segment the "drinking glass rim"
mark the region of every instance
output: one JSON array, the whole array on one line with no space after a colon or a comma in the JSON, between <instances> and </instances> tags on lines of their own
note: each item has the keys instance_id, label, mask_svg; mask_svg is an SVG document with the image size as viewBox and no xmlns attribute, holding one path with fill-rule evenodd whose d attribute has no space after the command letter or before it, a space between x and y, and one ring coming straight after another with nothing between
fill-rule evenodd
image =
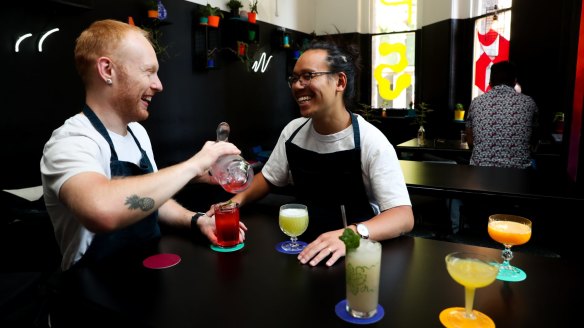
<instances>
[{"instance_id":1,"label":"drinking glass rim","mask_svg":"<svg viewBox=\"0 0 584 328\"><path fill-rule=\"evenodd\" d=\"M288 203L280 206L281 210L283 208L293 208L306 209L307 211L307 205L299 203Z\"/></svg>"},{"instance_id":2,"label":"drinking glass rim","mask_svg":"<svg viewBox=\"0 0 584 328\"><path fill-rule=\"evenodd\" d=\"M448 262L448 259L455 256L459 259L471 259L480 261L490 265L493 264L498 264L497 260L489 255L484 254L475 252L467 251L455 251L448 253L445 257L445 261Z\"/></svg>"},{"instance_id":3,"label":"drinking glass rim","mask_svg":"<svg viewBox=\"0 0 584 328\"><path fill-rule=\"evenodd\" d=\"M235 209L239 207L239 203L230 201L227 201L225 202L218 203L213 205L216 209L231 210Z\"/></svg>"},{"instance_id":4,"label":"drinking glass rim","mask_svg":"<svg viewBox=\"0 0 584 328\"><path fill-rule=\"evenodd\" d=\"M489 215L489 222L496 221L506 221L515 222L529 226L531 229L532 225L532 221L529 219L522 216L511 214L505 214L499 213L497 214L493 214Z\"/></svg>"}]
</instances>

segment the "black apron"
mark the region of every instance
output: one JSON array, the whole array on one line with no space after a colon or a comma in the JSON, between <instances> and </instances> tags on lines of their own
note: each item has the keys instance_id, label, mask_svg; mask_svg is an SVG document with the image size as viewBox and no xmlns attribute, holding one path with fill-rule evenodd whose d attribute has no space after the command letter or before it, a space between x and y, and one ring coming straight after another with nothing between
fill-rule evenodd
<instances>
[{"instance_id":1,"label":"black apron","mask_svg":"<svg viewBox=\"0 0 584 328\"><path fill-rule=\"evenodd\" d=\"M119 230L107 233L96 233L90 245L83 256L74 266L95 264L120 253L131 249L138 248L144 244L160 237L160 228L158 224L158 209L145 218L131 225ZM153 168L146 153L142 148L139 142L129 127L128 129L135 141L142 155L140 161L139 166L133 163L118 160L117 154L112 141L105 127L99 119L90 108L86 104L83 111L97 131L105 138L110 146L111 151L110 166L112 178L116 177L140 175L153 172Z\"/></svg>"},{"instance_id":2,"label":"black apron","mask_svg":"<svg viewBox=\"0 0 584 328\"><path fill-rule=\"evenodd\" d=\"M313 239L325 232L343 228L340 205L344 205L347 217L347 224L360 222L370 219L374 213L366 193L362 177L360 138L359 127L356 116L350 112L353 130L355 149L323 154L301 148L291 142L295 136L306 124L310 119L306 120L291 136L285 143L287 157L294 185L293 189L298 202L308 205L309 217L309 224L307 230L302 236L306 239Z\"/></svg>"}]
</instances>

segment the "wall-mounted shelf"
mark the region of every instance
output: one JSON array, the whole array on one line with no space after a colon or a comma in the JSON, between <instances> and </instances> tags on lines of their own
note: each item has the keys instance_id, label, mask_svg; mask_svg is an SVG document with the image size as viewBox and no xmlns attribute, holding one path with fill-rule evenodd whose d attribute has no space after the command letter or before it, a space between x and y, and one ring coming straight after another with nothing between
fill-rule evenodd
<instances>
[{"instance_id":1,"label":"wall-mounted shelf","mask_svg":"<svg viewBox=\"0 0 584 328\"><path fill-rule=\"evenodd\" d=\"M60 5L76 8L81 9L89 9L87 10L93 9L93 0L49 0L49 3L54 3Z\"/></svg>"},{"instance_id":2,"label":"wall-mounted shelf","mask_svg":"<svg viewBox=\"0 0 584 328\"><path fill-rule=\"evenodd\" d=\"M249 68L249 64L250 58L259 46L260 42L260 29L258 24L251 23L245 19L238 17L232 17L226 20L225 20L222 31L222 39L224 47L231 50L234 54L233 58L236 58L240 60Z\"/></svg>"},{"instance_id":3,"label":"wall-mounted shelf","mask_svg":"<svg viewBox=\"0 0 584 328\"><path fill-rule=\"evenodd\" d=\"M303 47L304 43L309 42L306 38L300 40L294 32L290 32L283 28L279 27L273 31L272 41L273 45L277 48L286 51L286 76L292 74L293 69L302 52L301 49Z\"/></svg>"},{"instance_id":4,"label":"wall-mounted shelf","mask_svg":"<svg viewBox=\"0 0 584 328\"><path fill-rule=\"evenodd\" d=\"M272 36L272 42L275 48L277 48L285 50L291 50L295 48L294 43L293 36L291 33L287 32L285 28L282 27L278 27L273 31Z\"/></svg>"},{"instance_id":5,"label":"wall-mounted shelf","mask_svg":"<svg viewBox=\"0 0 584 328\"><path fill-rule=\"evenodd\" d=\"M196 24L194 25L193 32L193 68L196 70L215 69L219 67L219 56L221 41L220 29L206 25Z\"/></svg>"},{"instance_id":6,"label":"wall-mounted shelf","mask_svg":"<svg viewBox=\"0 0 584 328\"><path fill-rule=\"evenodd\" d=\"M243 42L249 44L258 44L260 41L260 30L258 24L251 23L246 20L236 17L232 17L224 21L223 37L225 41L225 45L233 49L237 49L238 42Z\"/></svg>"}]
</instances>

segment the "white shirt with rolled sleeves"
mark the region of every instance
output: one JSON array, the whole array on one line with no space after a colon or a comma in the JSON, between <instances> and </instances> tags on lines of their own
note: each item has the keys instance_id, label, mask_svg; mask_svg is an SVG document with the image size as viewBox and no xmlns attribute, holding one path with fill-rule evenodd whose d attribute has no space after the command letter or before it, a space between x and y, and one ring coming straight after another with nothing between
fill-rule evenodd
<instances>
[{"instance_id":1,"label":"white shirt with rolled sleeves","mask_svg":"<svg viewBox=\"0 0 584 328\"><path fill-rule=\"evenodd\" d=\"M411 206L411 203L399 161L394 148L382 132L358 114L361 144L361 154L362 176L367 195L375 214L393 207L405 205ZM303 148L320 153L328 153L351 149L355 148L352 125L335 134L327 135L317 134L310 120L297 134L293 140L293 143ZM282 131L278 141L268 160L262 169L262 173L269 182L280 188L293 182L286 155L285 143L299 126L305 122L306 118L297 118L290 122Z\"/></svg>"},{"instance_id":2,"label":"white shirt with rolled sleeves","mask_svg":"<svg viewBox=\"0 0 584 328\"><path fill-rule=\"evenodd\" d=\"M85 228L59 200L59 191L64 182L71 177L82 172L97 172L111 179L110 164L111 151L109 145L103 137L93 126L85 115L78 114L66 120L64 124L53 132L52 136L45 145L40 165L44 196L44 200L55 231L55 235L63 256L61 267L64 271L78 261L83 255L91 243L94 234ZM116 150L119 160L138 164L141 157L141 153L132 136L129 132L124 136L108 131ZM157 170L149 137L143 126L135 122L128 125L147 154L154 170Z\"/></svg>"}]
</instances>

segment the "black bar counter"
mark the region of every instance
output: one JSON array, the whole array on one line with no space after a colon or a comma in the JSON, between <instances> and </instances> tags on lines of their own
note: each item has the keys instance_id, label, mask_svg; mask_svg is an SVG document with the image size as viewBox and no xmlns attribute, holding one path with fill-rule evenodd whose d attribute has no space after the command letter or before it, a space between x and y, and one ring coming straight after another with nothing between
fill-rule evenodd
<instances>
[{"instance_id":1,"label":"black bar counter","mask_svg":"<svg viewBox=\"0 0 584 328\"><path fill-rule=\"evenodd\" d=\"M397 145L395 148L400 159L434 161L450 161L458 163L468 164L471 156L471 151L467 143L461 143L460 139L442 139L438 138L430 139L426 139L423 145L418 144L417 138L413 138Z\"/></svg>"},{"instance_id":2,"label":"black bar counter","mask_svg":"<svg viewBox=\"0 0 584 328\"><path fill-rule=\"evenodd\" d=\"M467 165L400 160L400 164L402 169L407 187L410 192L447 196L491 196L554 202L569 201L584 202L584 192L578 190L576 185L560 172L545 172L529 169L501 168L497 167L483 167Z\"/></svg>"},{"instance_id":3,"label":"black bar counter","mask_svg":"<svg viewBox=\"0 0 584 328\"><path fill-rule=\"evenodd\" d=\"M345 297L345 271L343 258L332 267L301 265L295 256L280 253L275 250L275 244L287 238L279 229L277 207L266 208L251 205L242 209L241 217L249 229L244 248L236 252L222 253L211 250L206 242L192 236L165 234L150 252L138 252L125 256L99 269L85 269L68 272L65 276L65 294L80 305L93 309L94 317L83 318L88 323L106 319L110 326L179 328L184 327L353 327L335 315L335 305ZM499 258L502 250L404 236L396 239L382 242L383 250L379 301L385 311L383 319L371 326L376 327L440 327L439 314L445 307L464 306L464 290L446 272L444 256L452 251L472 251ZM521 253L521 247L516 247L513 262L527 273L527 279L522 282L511 283L496 281L488 287L477 289L474 308L489 315L498 327L555 327L568 326L579 309L577 300L581 297L583 271L566 259L542 257ZM181 263L166 269L157 270L144 268L141 260L156 253L174 253L181 257Z\"/></svg>"}]
</instances>

